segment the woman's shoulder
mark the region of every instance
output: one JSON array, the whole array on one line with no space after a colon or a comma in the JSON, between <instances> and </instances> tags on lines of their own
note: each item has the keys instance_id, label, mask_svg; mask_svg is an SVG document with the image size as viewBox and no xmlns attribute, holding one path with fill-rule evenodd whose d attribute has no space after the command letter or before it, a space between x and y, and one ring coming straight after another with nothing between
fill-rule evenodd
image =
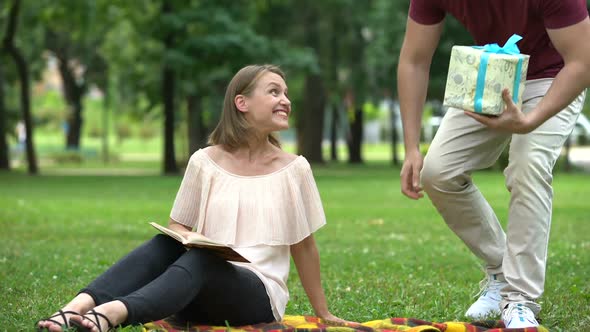
<instances>
[{"instance_id":1,"label":"woman's shoulder","mask_svg":"<svg viewBox=\"0 0 590 332\"><path fill-rule=\"evenodd\" d=\"M278 164L280 165L279 168L291 168L295 170L299 173L306 173L311 170L311 166L307 159L304 156L295 154L281 150L277 154L276 159Z\"/></svg>"},{"instance_id":2,"label":"woman's shoulder","mask_svg":"<svg viewBox=\"0 0 590 332\"><path fill-rule=\"evenodd\" d=\"M201 165L209 159L210 159L208 152L205 151L209 149L209 147L205 148L202 148L192 153L189 158L188 163L190 165L197 166Z\"/></svg>"},{"instance_id":3,"label":"woman's shoulder","mask_svg":"<svg viewBox=\"0 0 590 332\"><path fill-rule=\"evenodd\" d=\"M288 165L292 163L293 163L296 159L301 158L305 159L301 156L291 153L281 150L280 149L277 153L277 160L284 166Z\"/></svg>"},{"instance_id":4,"label":"woman's shoulder","mask_svg":"<svg viewBox=\"0 0 590 332\"><path fill-rule=\"evenodd\" d=\"M226 153L227 155L227 151L224 150L222 146L218 145L211 145L213 146L208 146L204 148L199 149L195 154L199 153L204 155L208 157L212 160L215 161L221 159Z\"/></svg>"}]
</instances>

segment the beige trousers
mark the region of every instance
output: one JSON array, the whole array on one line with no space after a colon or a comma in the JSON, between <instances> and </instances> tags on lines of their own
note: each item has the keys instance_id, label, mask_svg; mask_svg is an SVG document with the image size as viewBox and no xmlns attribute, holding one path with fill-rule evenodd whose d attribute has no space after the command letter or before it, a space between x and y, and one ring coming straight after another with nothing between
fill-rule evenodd
<instances>
[{"instance_id":1,"label":"beige trousers","mask_svg":"<svg viewBox=\"0 0 590 332\"><path fill-rule=\"evenodd\" d=\"M566 108L529 134L520 135L495 132L464 114L462 110L450 109L445 115L425 158L421 178L423 188L449 227L457 234L476 256L483 260L488 274L503 274L509 286L502 289L503 307L509 302L523 302L537 314L541 307L534 301L542 295L544 288L548 242L552 210L552 170L583 106L585 91ZM511 195L506 233L502 228L492 208L472 181L471 172L492 166L509 143L509 165L504 171L506 186ZM523 112L530 112L545 94L551 84L552 78L527 81L523 96Z\"/></svg>"}]
</instances>

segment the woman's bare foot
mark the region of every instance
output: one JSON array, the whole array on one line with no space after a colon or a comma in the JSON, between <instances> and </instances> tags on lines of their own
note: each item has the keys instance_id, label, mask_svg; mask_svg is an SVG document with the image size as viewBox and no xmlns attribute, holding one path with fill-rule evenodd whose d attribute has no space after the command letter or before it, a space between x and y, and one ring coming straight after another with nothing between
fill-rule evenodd
<instances>
[{"instance_id":1,"label":"woman's bare foot","mask_svg":"<svg viewBox=\"0 0 590 332\"><path fill-rule=\"evenodd\" d=\"M104 332L108 331L126 320L128 313L126 306L120 301L111 301L96 307L92 310L88 311L84 316L72 316L70 319L70 326L76 327L77 331Z\"/></svg>"},{"instance_id":2,"label":"woman's bare foot","mask_svg":"<svg viewBox=\"0 0 590 332\"><path fill-rule=\"evenodd\" d=\"M73 317L80 317L80 314L84 314L90 309L95 306L94 300L88 294L80 293L71 301L59 311L47 319L41 320L36 324L37 330L44 331L42 330L47 330L51 332L58 332L63 331L62 327L69 327L69 320Z\"/></svg>"}]
</instances>

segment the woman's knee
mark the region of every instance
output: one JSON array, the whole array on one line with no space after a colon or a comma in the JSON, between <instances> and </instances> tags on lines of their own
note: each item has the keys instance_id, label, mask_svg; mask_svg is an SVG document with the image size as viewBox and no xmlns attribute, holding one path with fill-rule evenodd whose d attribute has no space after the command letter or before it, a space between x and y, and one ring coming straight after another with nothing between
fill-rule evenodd
<instances>
[{"instance_id":1,"label":"woman's knee","mask_svg":"<svg viewBox=\"0 0 590 332\"><path fill-rule=\"evenodd\" d=\"M174 239L166 235L161 234L157 234L151 239L145 242L138 250L151 253L152 254L154 261L158 256L158 260L162 259L170 262L175 260L183 254L186 250L182 244Z\"/></svg>"},{"instance_id":2,"label":"woman's knee","mask_svg":"<svg viewBox=\"0 0 590 332\"><path fill-rule=\"evenodd\" d=\"M152 239L148 240L147 244L153 246L160 248L179 248L183 247L181 243L180 243L176 240L164 234L156 234Z\"/></svg>"},{"instance_id":3,"label":"woman's knee","mask_svg":"<svg viewBox=\"0 0 590 332\"><path fill-rule=\"evenodd\" d=\"M210 250L202 248L191 248L182 255L174 264L187 270L192 274L202 275L201 278L217 275L220 271L224 271L231 267L231 264L219 257ZM206 274L202 273L207 270Z\"/></svg>"}]
</instances>

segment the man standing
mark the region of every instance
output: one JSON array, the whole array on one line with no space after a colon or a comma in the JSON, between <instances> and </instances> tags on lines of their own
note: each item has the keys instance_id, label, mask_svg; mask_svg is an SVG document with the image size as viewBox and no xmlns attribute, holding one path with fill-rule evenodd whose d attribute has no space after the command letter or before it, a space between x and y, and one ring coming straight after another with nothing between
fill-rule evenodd
<instances>
[{"instance_id":1,"label":"man standing","mask_svg":"<svg viewBox=\"0 0 590 332\"><path fill-rule=\"evenodd\" d=\"M485 264L488 282L480 297L466 312L466 316L475 319L500 313L505 324L509 328L539 326L536 317L541 308L536 300L543 294L552 206L552 169L584 103L585 90L590 84L590 24L585 0L487 0L481 1L459 0L411 0L405 36L399 59L398 76L399 95L404 131L406 156L401 173L402 192L411 199L422 198L422 187L447 224ZM430 64L441 34L446 13L454 16L466 27L478 45L505 42L514 33L524 37L519 46L522 53L530 55L526 87L523 93L522 111L513 103L507 89L502 94L507 109L498 117L489 117L453 108L448 110L424 160L419 151L420 124L428 85ZM504 173L511 196L506 234L492 209L472 181L470 174L474 171L492 166L509 143L509 164Z\"/></svg>"}]
</instances>

